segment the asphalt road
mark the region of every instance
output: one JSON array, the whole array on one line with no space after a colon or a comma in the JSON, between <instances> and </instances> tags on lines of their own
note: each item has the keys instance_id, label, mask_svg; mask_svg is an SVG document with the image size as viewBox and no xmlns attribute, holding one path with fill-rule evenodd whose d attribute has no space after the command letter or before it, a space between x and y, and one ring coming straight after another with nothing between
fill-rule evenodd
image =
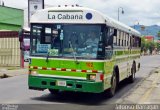
<instances>
[{"instance_id":1,"label":"asphalt road","mask_svg":"<svg viewBox=\"0 0 160 110\"><path fill-rule=\"evenodd\" d=\"M84 109L91 110L98 109L102 110L108 108L109 110L114 109L115 109L115 105L113 104L119 104L123 102L123 98L129 93L134 91L133 88L143 79L149 75L151 71L158 67L160 67L160 55L155 55L157 56L145 56L141 57L141 67L140 71L136 73L136 79L134 83L130 84L126 84L126 81L121 82L118 90L116 94L113 98L109 98L102 96L104 95L96 94L81 93L67 92L63 92L58 95L59 96L54 96L49 93L48 90L43 91L39 91L29 90L27 84L27 75L24 75L12 77L4 79L0 79L0 104L26 104L24 105L19 105L19 109L26 109L26 110L30 109L49 110L52 108L52 110L58 110L60 109L65 110L63 109L80 110Z\"/></svg>"}]
</instances>

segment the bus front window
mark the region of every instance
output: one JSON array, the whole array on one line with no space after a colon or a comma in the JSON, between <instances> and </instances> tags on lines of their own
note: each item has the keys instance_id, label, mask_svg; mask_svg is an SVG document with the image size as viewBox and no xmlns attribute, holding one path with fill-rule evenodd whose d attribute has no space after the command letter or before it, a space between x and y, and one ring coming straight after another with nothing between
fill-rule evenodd
<instances>
[{"instance_id":1,"label":"bus front window","mask_svg":"<svg viewBox=\"0 0 160 110\"><path fill-rule=\"evenodd\" d=\"M46 56L49 52L49 56L52 57L61 57L65 58L72 57L81 58L90 59L94 58L95 59L100 55L97 55L98 51L102 51L102 48L99 47L101 41L102 43L102 25L83 25L77 24L73 25L69 24L64 24L58 25L60 24L55 25L43 24L42 28L39 29L41 30L39 34L39 35L34 36L34 31L36 32L34 29L34 24L32 27L32 32L31 39L32 44L31 55L44 55ZM35 40L35 48L33 48L34 42L34 38Z\"/></svg>"}]
</instances>

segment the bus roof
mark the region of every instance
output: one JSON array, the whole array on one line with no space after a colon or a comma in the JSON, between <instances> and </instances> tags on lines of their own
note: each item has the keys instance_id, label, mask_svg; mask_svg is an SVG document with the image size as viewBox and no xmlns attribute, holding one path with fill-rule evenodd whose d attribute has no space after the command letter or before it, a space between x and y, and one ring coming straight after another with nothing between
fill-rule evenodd
<instances>
[{"instance_id":1,"label":"bus roof","mask_svg":"<svg viewBox=\"0 0 160 110\"><path fill-rule=\"evenodd\" d=\"M139 32L132 28L120 22L113 19L108 16L105 15L100 12L89 8L83 7L73 7L69 6L67 7L56 7L48 8L41 10L38 11L31 16L31 18L30 22L33 23L63 23L80 24L105 24L111 27L113 27L120 30L124 31L128 33L130 33L134 35L138 36L142 35Z\"/></svg>"}]
</instances>

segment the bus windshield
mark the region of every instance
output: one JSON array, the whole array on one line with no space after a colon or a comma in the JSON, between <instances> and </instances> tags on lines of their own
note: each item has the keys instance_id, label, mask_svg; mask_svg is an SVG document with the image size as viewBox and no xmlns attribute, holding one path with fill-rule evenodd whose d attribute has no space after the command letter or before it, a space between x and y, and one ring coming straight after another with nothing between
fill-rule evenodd
<instances>
[{"instance_id":1,"label":"bus windshield","mask_svg":"<svg viewBox=\"0 0 160 110\"><path fill-rule=\"evenodd\" d=\"M46 56L48 53L50 57L57 57L70 58L72 57L90 59L95 59L101 56L102 56L103 47L102 44L103 29L103 25L96 25L68 24L32 24L31 35L31 55L36 56Z\"/></svg>"}]
</instances>

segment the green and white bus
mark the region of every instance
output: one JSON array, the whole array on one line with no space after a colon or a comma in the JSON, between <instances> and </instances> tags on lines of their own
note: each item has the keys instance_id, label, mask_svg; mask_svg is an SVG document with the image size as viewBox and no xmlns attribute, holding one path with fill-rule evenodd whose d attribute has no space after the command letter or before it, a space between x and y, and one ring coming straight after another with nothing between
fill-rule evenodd
<instances>
[{"instance_id":1,"label":"green and white bus","mask_svg":"<svg viewBox=\"0 0 160 110\"><path fill-rule=\"evenodd\" d=\"M54 7L37 11L31 18L31 22L30 51L29 68L29 72L28 81L29 89L39 90L43 90L47 89L54 94L60 91L76 91L80 92L101 93L103 92L112 96L114 95L119 82L127 78L129 82L133 82L135 78L135 73L139 70L140 66L140 46L141 42L140 33L130 27L110 18L95 10L83 7ZM92 37L92 34L88 34L91 32L95 33L96 42L87 43L87 40Z\"/></svg>"}]
</instances>

